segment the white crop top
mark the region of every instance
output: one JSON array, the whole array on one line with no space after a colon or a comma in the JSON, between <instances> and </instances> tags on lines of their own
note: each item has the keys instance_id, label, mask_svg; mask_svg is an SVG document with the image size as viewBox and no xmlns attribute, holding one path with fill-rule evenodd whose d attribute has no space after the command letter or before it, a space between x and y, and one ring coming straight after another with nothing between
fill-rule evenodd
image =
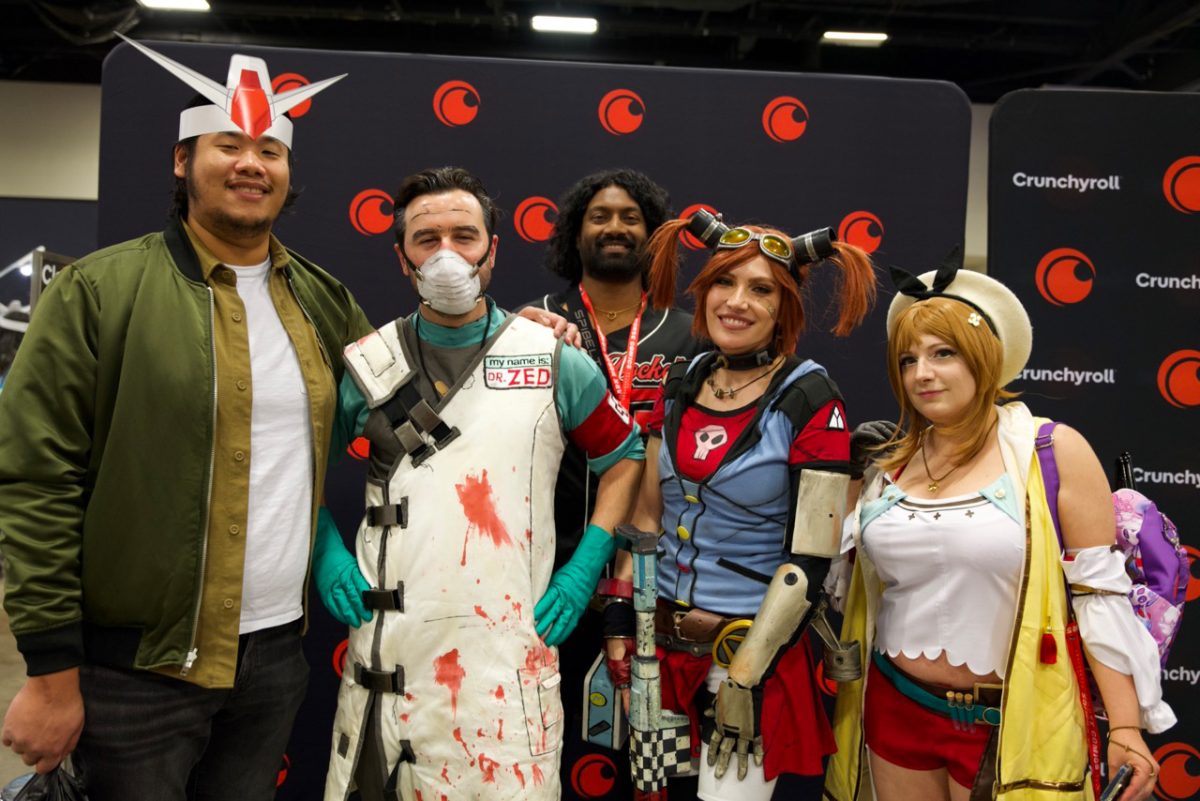
<instances>
[{"instance_id":1,"label":"white crop top","mask_svg":"<svg viewBox=\"0 0 1200 801\"><path fill-rule=\"evenodd\" d=\"M862 511L862 544L884 585L876 626L875 648L891 656L938 658L944 652L951 665L965 665L976 675L1005 674L1013 617L1024 563L1025 530L1022 510L1018 510L1011 480L1005 475L976 493L939 499L911 499L895 485L889 485L879 499L865 504Z\"/></svg>"}]
</instances>

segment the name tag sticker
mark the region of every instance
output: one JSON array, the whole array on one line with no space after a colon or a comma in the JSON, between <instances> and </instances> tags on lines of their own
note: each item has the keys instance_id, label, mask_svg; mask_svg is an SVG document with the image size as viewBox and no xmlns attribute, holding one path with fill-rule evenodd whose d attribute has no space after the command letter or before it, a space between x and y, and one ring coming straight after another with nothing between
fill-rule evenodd
<instances>
[{"instance_id":1,"label":"name tag sticker","mask_svg":"<svg viewBox=\"0 0 1200 801\"><path fill-rule=\"evenodd\" d=\"M553 386L552 363L552 355L548 353L536 354L500 356L488 356L484 358L485 385L491 389L507 389L544 388Z\"/></svg>"}]
</instances>

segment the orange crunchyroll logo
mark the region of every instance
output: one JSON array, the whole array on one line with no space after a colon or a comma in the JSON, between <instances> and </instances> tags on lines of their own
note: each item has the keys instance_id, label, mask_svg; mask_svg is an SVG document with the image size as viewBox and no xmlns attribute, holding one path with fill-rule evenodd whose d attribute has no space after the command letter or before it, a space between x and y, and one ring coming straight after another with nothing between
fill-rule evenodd
<instances>
[{"instance_id":1,"label":"orange crunchyroll logo","mask_svg":"<svg viewBox=\"0 0 1200 801\"><path fill-rule=\"evenodd\" d=\"M1189 214L1200 211L1200 156L1187 156L1177 160L1167 168L1163 178L1163 192L1169 204L1180 213Z\"/></svg>"},{"instance_id":2,"label":"orange crunchyroll logo","mask_svg":"<svg viewBox=\"0 0 1200 801\"><path fill-rule=\"evenodd\" d=\"M1154 752L1154 758L1159 762L1160 771L1154 791L1155 797L1164 801L1184 801L1195 797L1200 790L1200 772L1192 772L1200 770L1200 752L1189 743L1173 742L1162 746Z\"/></svg>"},{"instance_id":3,"label":"orange crunchyroll logo","mask_svg":"<svg viewBox=\"0 0 1200 801\"><path fill-rule=\"evenodd\" d=\"M332 664L335 674L341 679L344 671L348 647L348 638L340 642L335 648L332 654Z\"/></svg>"},{"instance_id":4,"label":"orange crunchyroll logo","mask_svg":"<svg viewBox=\"0 0 1200 801\"><path fill-rule=\"evenodd\" d=\"M770 101L765 107L762 116L762 125L767 136L776 142L794 141L802 136L806 129L809 117L807 108L799 99L788 96L779 96Z\"/></svg>"},{"instance_id":5,"label":"orange crunchyroll logo","mask_svg":"<svg viewBox=\"0 0 1200 801\"><path fill-rule=\"evenodd\" d=\"M1196 600L1200 595L1200 582L1194 574L1194 566L1197 559L1200 555L1200 551L1185 545L1183 547L1188 557L1190 577L1185 597L1185 602L1190 602Z\"/></svg>"},{"instance_id":6,"label":"orange crunchyroll logo","mask_svg":"<svg viewBox=\"0 0 1200 801\"><path fill-rule=\"evenodd\" d=\"M688 219L699 210L705 210L715 215L718 214L717 210L708 204L698 203L689 206L680 213L680 219ZM699 250L705 247L701 241L684 229L679 235L680 241L688 248L692 250Z\"/></svg>"},{"instance_id":7,"label":"orange crunchyroll logo","mask_svg":"<svg viewBox=\"0 0 1200 801\"><path fill-rule=\"evenodd\" d=\"M361 191L352 199L349 209L349 217L352 225L357 232L365 236L377 235L387 232L392 226L393 218L391 209L392 197L386 192L379 189L371 188Z\"/></svg>"},{"instance_id":8,"label":"orange crunchyroll logo","mask_svg":"<svg viewBox=\"0 0 1200 801\"><path fill-rule=\"evenodd\" d=\"M549 239L554 229L554 222L548 219L547 214L552 213L557 216L558 209L554 202L547 198L539 196L532 196L522 201L517 207L513 216L513 224L516 231L521 238L528 242L543 242Z\"/></svg>"},{"instance_id":9,"label":"orange crunchyroll logo","mask_svg":"<svg viewBox=\"0 0 1200 801\"><path fill-rule=\"evenodd\" d=\"M438 120L448 127L459 127L471 123L477 116L481 102L480 94L472 85L464 81L453 80L443 83L435 92L433 98L433 109Z\"/></svg>"},{"instance_id":10,"label":"orange crunchyroll logo","mask_svg":"<svg viewBox=\"0 0 1200 801\"><path fill-rule=\"evenodd\" d=\"M285 73L277 76L272 80L272 90L276 95L308 85L311 81L297 73ZM294 119L304 116L310 109L312 103L311 99L299 103L287 112L287 116Z\"/></svg>"},{"instance_id":11,"label":"orange crunchyroll logo","mask_svg":"<svg viewBox=\"0 0 1200 801\"><path fill-rule=\"evenodd\" d=\"M602 754L590 754L582 757L573 765L571 772L571 785L576 794L585 799L596 799L604 796L615 786L616 774L616 767L610 758Z\"/></svg>"},{"instance_id":12,"label":"orange crunchyroll logo","mask_svg":"<svg viewBox=\"0 0 1200 801\"><path fill-rule=\"evenodd\" d=\"M1170 354L1159 367L1157 378L1158 388L1163 397L1173 406L1184 408L1200 405L1200 351L1184 349Z\"/></svg>"},{"instance_id":13,"label":"orange crunchyroll logo","mask_svg":"<svg viewBox=\"0 0 1200 801\"><path fill-rule=\"evenodd\" d=\"M644 119L646 107L641 97L630 89L616 89L607 93L601 100L598 107L598 116L603 127L608 133L618 136L632 133L640 127Z\"/></svg>"},{"instance_id":14,"label":"orange crunchyroll logo","mask_svg":"<svg viewBox=\"0 0 1200 801\"><path fill-rule=\"evenodd\" d=\"M1035 274L1035 283L1040 294L1053 305L1060 306L1077 303L1083 300L1090 294L1096 273L1095 267L1089 257L1080 251L1069 248L1058 248L1045 254L1038 263ZM1079 276L1081 265L1091 274L1085 278Z\"/></svg>"},{"instance_id":15,"label":"orange crunchyroll logo","mask_svg":"<svg viewBox=\"0 0 1200 801\"><path fill-rule=\"evenodd\" d=\"M281 786L285 783L290 767L290 759L287 754L283 754L282 763L277 776L276 788Z\"/></svg>"},{"instance_id":16,"label":"orange crunchyroll logo","mask_svg":"<svg viewBox=\"0 0 1200 801\"><path fill-rule=\"evenodd\" d=\"M879 217L868 211L859 210L848 214L840 223L837 230L837 236L838 240L857 246L867 253L874 253L881 245L884 233L884 227Z\"/></svg>"},{"instance_id":17,"label":"orange crunchyroll logo","mask_svg":"<svg viewBox=\"0 0 1200 801\"><path fill-rule=\"evenodd\" d=\"M818 660L816 670L816 683L821 692L827 696L836 697L838 690L838 681L826 678L824 670L824 662Z\"/></svg>"}]
</instances>

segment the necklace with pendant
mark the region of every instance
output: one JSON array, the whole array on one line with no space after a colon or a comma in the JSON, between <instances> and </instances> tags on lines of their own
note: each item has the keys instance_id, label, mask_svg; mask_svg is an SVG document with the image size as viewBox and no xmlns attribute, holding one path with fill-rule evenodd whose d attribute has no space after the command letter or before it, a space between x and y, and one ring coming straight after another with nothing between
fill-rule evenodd
<instances>
[{"instance_id":1,"label":"necklace with pendant","mask_svg":"<svg viewBox=\"0 0 1200 801\"><path fill-rule=\"evenodd\" d=\"M721 400L725 398L735 399L738 391L742 390L772 373L783 362L776 360L762 373L741 385L736 387L718 387L712 374L705 380L716 399Z\"/></svg>"},{"instance_id":2,"label":"necklace with pendant","mask_svg":"<svg viewBox=\"0 0 1200 801\"><path fill-rule=\"evenodd\" d=\"M959 468L962 464L956 464L941 477L934 477L929 467L928 461L925 449L925 435L922 433L920 444L920 449L925 470L930 480L927 486L929 493L936 493L939 489L940 483L946 479Z\"/></svg>"},{"instance_id":3,"label":"necklace with pendant","mask_svg":"<svg viewBox=\"0 0 1200 801\"><path fill-rule=\"evenodd\" d=\"M624 308L610 311L597 308L593 308L596 313L604 315L609 322L613 321L620 315L636 309L640 306L642 301L640 299L639 302Z\"/></svg>"}]
</instances>

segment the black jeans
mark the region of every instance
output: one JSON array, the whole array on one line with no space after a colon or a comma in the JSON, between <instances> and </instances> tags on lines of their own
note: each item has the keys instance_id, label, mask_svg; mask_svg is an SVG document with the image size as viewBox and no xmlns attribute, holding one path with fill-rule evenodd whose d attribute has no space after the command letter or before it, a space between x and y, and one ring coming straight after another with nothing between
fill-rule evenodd
<instances>
[{"instance_id":1,"label":"black jeans","mask_svg":"<svg viewBox=\"0 0 1200 801\"><path fill-rule=\"evenodd\" d=\"M86 722L75 753L76 765L84 771L89 801L267 801L274 797L278 774L295 716L306 691L309 669L301 648L300 622L295 622L241 636L234 688L208 689L154 673L95 665L83 665L80 676Z\"/></svg>"}]
</instances>

